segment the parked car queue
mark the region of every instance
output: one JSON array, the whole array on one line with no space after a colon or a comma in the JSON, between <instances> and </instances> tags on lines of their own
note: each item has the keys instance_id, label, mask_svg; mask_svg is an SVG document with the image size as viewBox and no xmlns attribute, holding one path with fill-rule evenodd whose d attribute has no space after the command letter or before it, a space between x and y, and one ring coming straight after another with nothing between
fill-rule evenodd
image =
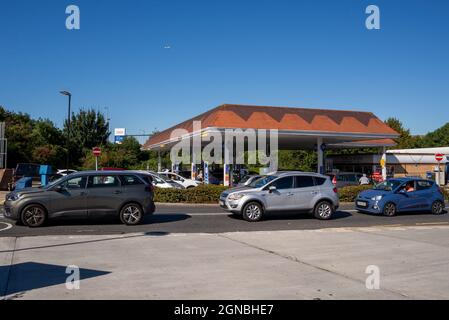
<instances>
[{"instance_id":1,"label":"parked car queue","mask_svg":"<svg viewBox=\"0 0 449 320\"><path fill-rule=\"evenodd\" d=\"M6 195L4 206L4 216L28 227L39 227L45 224L49 218L84 218L108 216L118 217L125 225L135 225L141 223L145 215L151 215L155 212L154 195L154 187L159 176L147 171L83 171L67 175L45 186L14 191ZM267 213L289 212L305 212L321 220L330 220L340 206L338 190L329 177L321 174L301 172L278 172L269 175L261 176L245 186L232 188L223 192L220 197L219 204L223 209L235 215L241 215L246 221L255 222L262 220ZM355 202L355 208L360 212L393 216L400 212L415 211L428 211L434 214L442 214L445 208L444 197L439 187L433 181L417 178L388 179L372 189L360 192Z\"/></svg>"}]
</instances>

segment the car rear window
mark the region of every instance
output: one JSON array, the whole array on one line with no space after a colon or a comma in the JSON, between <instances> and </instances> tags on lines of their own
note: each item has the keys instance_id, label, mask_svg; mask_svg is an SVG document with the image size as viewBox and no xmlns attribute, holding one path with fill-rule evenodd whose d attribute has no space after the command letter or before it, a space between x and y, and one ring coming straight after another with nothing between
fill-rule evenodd
<instances>
[{"instance_id":1,"label":"car rear window","mask_svg":"<svg viewBox=\"0 0 449 320\"><path fill-rule=\"evenodd\" d=\"M298 188L303 188L312 187L315 185L314 180L312 176L296 176L295 179L296 179L296 183L295 187Z\"/></svg>"}]
</instances>

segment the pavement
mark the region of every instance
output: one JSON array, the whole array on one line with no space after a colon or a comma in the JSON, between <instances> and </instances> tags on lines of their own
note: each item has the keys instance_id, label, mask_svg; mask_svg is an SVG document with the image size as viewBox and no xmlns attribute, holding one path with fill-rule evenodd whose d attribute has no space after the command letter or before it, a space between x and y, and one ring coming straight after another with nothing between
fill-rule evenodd
<instances>
[{"instance_id":1,"label":"pavement","mask_svg":"<svg viewBox=\"0 0 449 320\"><path fill-rule=\"evenodd\" d=\"M203 233L177 234L138 233L118 236L46 236L18 238L9 237L0 239L0 291L5 299L191 299L195 300L212 299L449 299L449 265L448 236L449 226L416 226L408 227L347 228L306 230L239 232L208 234ZM80 268L80 289L70 290L66 287L66 267L72 264ZM367 267L373 265L379 269L379 289L370 289L366 287Z\"/></svg>"},{"instance_id":2,"label":"pavement","mask_svg":"<svg viewBox=\"0 0 449 320\"><path fill-rule=\"evenodd\" d=\"M343 206L333 221L318 221L303 215L274 215L259 223L249 223L231 216L212 206L166 206L158 207L155 215L140 226L132 227L123 226L114 220L82 221L55 221L43 228L33 229L18 226L0 218L0 299L257 299L449 299L449 236L449 213L438 216L422 213L406 214L391 218L356 213L350 206ZM79 289L71 290L66 287L68 266L78 266L81 280ZM379 289L367 288L368 272L373 266L379 270Z\"/></svg>"}]
</instances>

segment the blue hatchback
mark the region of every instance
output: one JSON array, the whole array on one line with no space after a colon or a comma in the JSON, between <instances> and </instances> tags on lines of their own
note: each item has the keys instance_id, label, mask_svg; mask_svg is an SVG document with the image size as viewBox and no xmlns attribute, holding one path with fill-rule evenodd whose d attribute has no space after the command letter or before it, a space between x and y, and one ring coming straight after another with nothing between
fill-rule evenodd
<instances>
[{"instance_id":1,"label":"blue hatchback","mask_svg":"<svg viewBox=\"0 0 449 320\"><path fill-rule=\"evenodd\" d=\"M381 214L388 216L393 216L397 213L401 212L420 211L428 211L434 214L442 214L445 208L444 197L440 189L434 181L416 178L397 178L393 179L389 179L382 183L377 185L372 190L365 190L358 195L355 202L356 209L361 212Z\"/></svg>"}]
</instances>

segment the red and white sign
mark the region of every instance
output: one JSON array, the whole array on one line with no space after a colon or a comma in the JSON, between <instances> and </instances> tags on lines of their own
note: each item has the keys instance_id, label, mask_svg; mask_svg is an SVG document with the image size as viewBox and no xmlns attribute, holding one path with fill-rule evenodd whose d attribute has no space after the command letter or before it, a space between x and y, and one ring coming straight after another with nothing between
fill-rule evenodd
<instances>
[{"instance_id":1,"label":"red and white sign","mask_svg":"<svg viewBox=\"0 0 449 320\"><path fill-rule=\"evenodd\" d=\"M439 162L441 162L443 160L444 156L443 154L439 153L438 152L435 156L435 159Z\"/></svg>"},{"instance_id":2,"label":"red and white sign","mask_svg":"<svg viewBox=\"0 0 449 320\"><path fill-rule=\"evenodd\" d=\"M97 147L96 147L92 149L93 155L96 157L100 157L101 155L101 148Z\"/></svg>"}]
</instances>

